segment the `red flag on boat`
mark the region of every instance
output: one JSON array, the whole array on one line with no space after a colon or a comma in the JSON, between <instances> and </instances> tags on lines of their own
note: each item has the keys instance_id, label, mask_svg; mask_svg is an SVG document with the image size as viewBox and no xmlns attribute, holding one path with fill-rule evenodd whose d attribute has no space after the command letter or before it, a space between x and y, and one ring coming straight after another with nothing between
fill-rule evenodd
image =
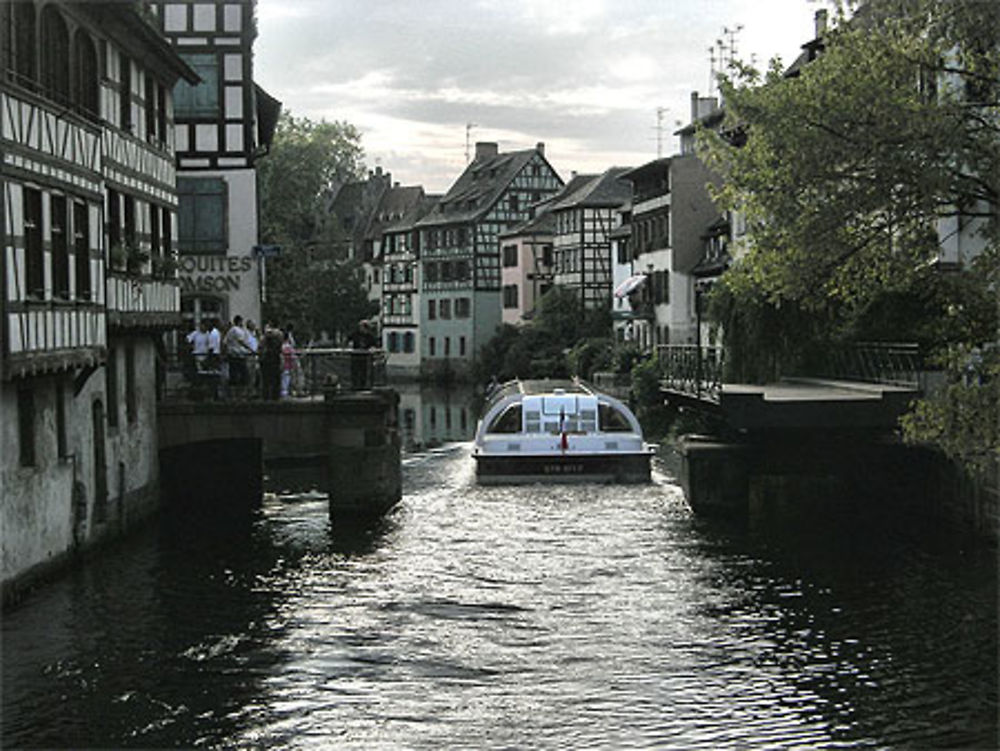
<instances>
[{"instance_id":1,"label":"red flag on boat","mask_svg":"<svg viewBox=\"0 0 1000 751\"><path fill-rule=\"evenodd\" d=\"M561 447L562 452L568 450L568 438L566 430L566 421L564 409L561 409L560 414Z\"/></svg>"}]
</instances>

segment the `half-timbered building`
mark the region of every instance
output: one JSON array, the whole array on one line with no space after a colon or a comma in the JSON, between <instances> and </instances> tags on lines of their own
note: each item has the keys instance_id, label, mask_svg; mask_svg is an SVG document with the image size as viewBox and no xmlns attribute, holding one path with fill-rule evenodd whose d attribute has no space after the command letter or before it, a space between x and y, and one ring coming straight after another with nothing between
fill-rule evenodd
<instances>
[{"instance_id":1,"label":"half-timbered building","mask_svg":"<svg viewBox=\"0 0 1000 751\"><path fill-rule=\"evenodd\" d=\"M477 143L475 157L455 183L429 214L416 224L420 234L421 264L420 286L423 309L421 313L421 369L428 373L465 372L480 347L494 335L501 322L501 280L500 233L530 218L529 207L558 192L564 183L546 159L543 144L529 150L500 153L496 143Z\"/></svg>"},{"instance_id":2,"label":"half-timbered building","mask_svg":"<svg viewBox=\"0 0 1000 751\"><path fill-rule=\"evenodd\" d=\"M382 296L380 310L381 343L386 355L387 375L399 377L414 377L419 375L420 349L419 259L420 255L419 234L414 224L432 209L439 196L427 196L420 186L391 187L385 194L373 227L380 237L378 262L377 266L381 268L381 288Z\"/></svg>"},{"instance_id":3,"label":"half-timbered building","mask_svg":"<svg viewBox=\"0 0 1000 751\"><path fill-rule=\"evenodd\" d=\"M0 407L0 525L4 530L0 572L6 596L13 583L63 558L68 552L119 532L156 504L157 461L155 412L158 344L163 330L179 321L174 242L177 206L173 145L172 89L178 79L194 82L198 78L133 4L26 1L0 4L0 194L2 201L0 285L2 292Z\"/></svg>"},{"instance_id":4,"label":"half-timbered building","mask_svg":"<svg viewBox=\"0 0 1000 751\"><path fill-rule=\"evenodd\" d=\"M600 175L588 176L575 191L570 192L552 206L552 211L557 220L554 244L554 283L575 290L585 308L592 309L610 306L613 279L610 234L617 226L619 218L618 209L631 198L631 185L620 178L629 168L612 167Z\"/></svg>"},{"instance_id":5,"label":"half-timbered building","mask_svg":"<svg viewBox=\"0 0 1000 751\"><path fill-rule=\"evenodd\" d=\"M190 327L203 318L228 320L237 315L260 322L263 259L255 250L258 246L258 205L255 163L268 150L280 112L280 104L254 83L252 48L256 35L255 0L174 0L149 3L161 29L183 59L201 77L197 83L180 82L174 92L175 103L181 300L185 320Z\"/></svg>"}]
</instances>

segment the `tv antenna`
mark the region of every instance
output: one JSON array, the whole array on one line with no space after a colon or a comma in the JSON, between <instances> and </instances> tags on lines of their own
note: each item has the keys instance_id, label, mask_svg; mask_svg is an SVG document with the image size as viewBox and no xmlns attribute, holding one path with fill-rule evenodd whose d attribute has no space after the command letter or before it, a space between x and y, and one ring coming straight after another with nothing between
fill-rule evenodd
<instances>
[{"instance_id":1,"label":"tv antenna","mask_svg":"<svg viewBox=\"0 0 1000 751\"><path fill-rule=\"evenodd\" d=\"M467 122L465 129L466 132L465 137L465 156L466 164L468 164L470 160L471 148L471 133L473 128L478 126L477 124L472 122Z\"/></svg>"}]
</instances>

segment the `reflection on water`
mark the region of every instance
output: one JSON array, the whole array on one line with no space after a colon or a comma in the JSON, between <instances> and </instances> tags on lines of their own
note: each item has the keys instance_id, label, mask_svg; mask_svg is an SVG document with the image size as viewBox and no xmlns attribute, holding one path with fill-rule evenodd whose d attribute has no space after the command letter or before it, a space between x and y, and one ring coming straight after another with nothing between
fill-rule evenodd
<instances>
[{"instance_id":1,"label":"reflection on water","mask_svg":"<svg viewBox=\"0 0 1000 751\"><path fill-rule=\"evenodd\" d=\"M477 417L474 392L471 387L453 387L449 389L440 389L414 384L395 384L394 387L400 395L399 416L404 449L409 450L440 446L446 443L470 440L474 435Z\"/></svg>"},{"instance_id":2,"label":"reflection on water","mask_svg":"<svg viewBox=\"0 0 1000 751\"><path fill-rule=\"evenodd\" d=\"M330 523L324 496L302 475L272 475L269 496L244 526L190 527L182 519L163 524L33 597L3 620L3 746L142 747L190 746L259 747L553 748L662 746L668 748L995 747L997 739L997 584L995 554L852 503L820 505L805 497L795 509L762 508L749 526L694 518L661 464L650 486L570 485L477 487L466 442L404 456L404 502L378 526L356 528Z\"/></svg>"}]
</instances>

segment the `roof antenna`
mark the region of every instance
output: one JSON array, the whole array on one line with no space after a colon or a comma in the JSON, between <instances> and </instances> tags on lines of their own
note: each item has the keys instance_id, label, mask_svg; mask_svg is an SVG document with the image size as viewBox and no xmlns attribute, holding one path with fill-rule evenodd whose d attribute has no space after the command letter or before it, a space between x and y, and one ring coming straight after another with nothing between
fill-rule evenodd
<instances>
[{"instance_id":1,"label":"roof antenna","mask_svg":"<svg viewBox=\"0 0 1000 751\"><path fill-rule=\"evenodd\" d=\"M466 130L465 143L465 156L466 164L468 164L470 160L471 148L471 132L474 127L477 127L477 124L472 122L467 122L465 129Z\"/></svg>"}]
</instances>

